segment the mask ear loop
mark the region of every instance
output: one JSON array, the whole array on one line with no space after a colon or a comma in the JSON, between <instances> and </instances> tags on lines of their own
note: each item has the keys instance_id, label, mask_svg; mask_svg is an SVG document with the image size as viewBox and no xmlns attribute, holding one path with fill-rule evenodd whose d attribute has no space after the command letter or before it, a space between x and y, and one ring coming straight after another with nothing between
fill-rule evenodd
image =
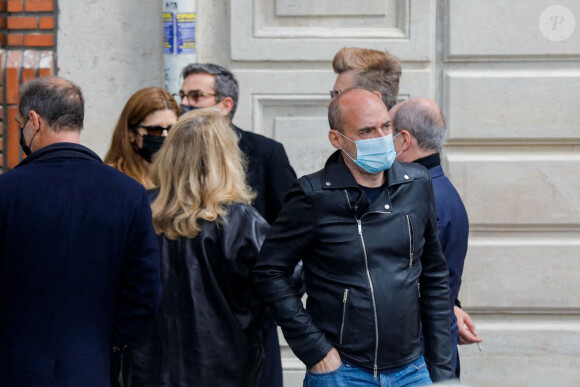
<instances>
[{"instance_id":1,"label":"mask ear loop","mask_svg":"<svg viewBox=\"0 0 580 387\"><path fill-rule=\"evenodd\" d=\"M393 135L393 140L399 136L402 132L397 133L394 137ZM399 155L403 153L403 152L402 148L400 152L396 154L395 158L399 156Z\"/></svg>"},{"instance_id":2,"label":"mask ear loop","mask_svg":"<svg viewBox=\"0 0 580 387\"><path fill-rule=\"evenodd\" d=\"M340 131L336 130L334 131L336 132L343 137L349 141L355 143L356 145L356 142L343 135ZM349 155L345 150L341 148L341 151L345 153L352 161L356 163L356 160Z\"/></svg>"},{"instance_id":3,"label":"mask ear loop","mask_svg":"<svg viewBox=\"0 0 580 387\"><path fill-rule=\"evenodd\" d=\"M29 150L32 145L33 141L35 137L38 133L40 130L40 125L38 129L35 133L34 133L32 137L29 145L27 145L27 146ZM29 119L28 117L22 128L22 132L23 131L25 126L26 126L29 121ZM25 146L26 144L24 140Z\"/></svg>"},{"instance_id":4,"label":"mask ear loop","mask_svg":"<svg viewBox=\"0 0 580 387\"><path fill-rule=\"evenodd\" d=\"M37 134L40 130L40 126L39 128L34 134L31 139L29 147L31 147L34 139Z\"/></svg>"}]
</instances>

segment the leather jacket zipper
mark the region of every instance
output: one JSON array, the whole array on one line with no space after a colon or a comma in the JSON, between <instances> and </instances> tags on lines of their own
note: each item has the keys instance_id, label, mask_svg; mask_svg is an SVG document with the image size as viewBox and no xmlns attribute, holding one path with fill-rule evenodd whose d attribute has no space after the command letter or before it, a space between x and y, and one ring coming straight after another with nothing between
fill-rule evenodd
<instances>
[{"instance_id":1,"label":"leather jacket zipper","mask_svg":"<svg viewBox=\"0 0 580 387\"><path fill-rule=\"evenodd\" d=\"M355 217L358 225L358 231L361 241L363 247L363 251L365 260L365 268L370 289L373 308L374 315L375 329L375 349L374 364L373 368L374 372L374 380L377 380L377 372L378 350L379 338L377 310L373 283L371 277L368 263L368 259L364 237L362 233L362 225L361 220Z\"/></svg>"},{"instance_id":2,"label":"leather jacket zipper","mask_svg":"<svg viewBox=\"0 0 580 387\"><path fill-rule=\"evenodd\" d=\"M364 238L362 231L362 223L361 221L364 216L371 213L383 213L387 214L392 212L390 211L376 211L363 214L359 220L355 215L354 217L358 226L358 232L362 245L363 249L363 253L365 261L365 268L367 277L369 284L373 308L375 328L375 352L373 370L374 380L377 380L378 374L378 369L377 365L378 361L379 334L378 325L378 317L375 297L374 290L374 286L371 278L370 273L368 262L368 258ZM346 200L350 208L352 208L350 205L350 199L347 190L344 190Z\"/></svg>"},{"instance_id":3,"label":"leather jacket zipper","mask_svg":"<svg viewBox=\"0 0 580 387\"><path fill-rule=\"evenodd\" d=\"M342 345L343 341L343 336L345 321L346 308L348 295L348 289L344 289L343 300L343 308L342 321L341 326L339 343Z\"/></svg>"},{"instance_id":4,"label":"leather jacket zipper","mask_svg":"<svg viewBox=\"0 0 580 387\"><path fill-rule=\"evenodd\" d=\"M409 238L409 269L411 269L413 265L414 246L413 239L413 226L410 214L406 214L408 228Z\"/></svg>"}]
</instances>

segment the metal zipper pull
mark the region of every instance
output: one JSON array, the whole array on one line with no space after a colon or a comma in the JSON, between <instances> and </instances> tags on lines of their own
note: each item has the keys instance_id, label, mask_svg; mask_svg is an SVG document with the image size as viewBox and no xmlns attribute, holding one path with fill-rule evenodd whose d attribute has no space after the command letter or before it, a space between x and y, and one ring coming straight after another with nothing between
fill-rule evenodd
<instances>
[{"instance_id":1,"label":"metal zipper pull","mask_svg":"<svg viewBox=\"0 0 580 387\"><path fill-rule=\"evenodd\" d=\"M358 228L358 233L362 235L362 227L361 222L358 218L357 220Z\"/></svg>"},{"instance_id":2,"label":"metal zipper pull","mask_svg":"<svg viewBox=\"0 0 580 387\"><path fill-rule=\"evenodd\" d=\"M343 298L343 309L341 326L340 333L340 337L339 342L341 346L343 342L343 337L345 321L347 301L348 293L348 289L344 289Z\"/></svg>"},{"instance_id":3,"label":"metal zipper pull","mask_svg":"<svg viewBox=\"0 0 580 387\"><path fill-rule=\"evenodd\" d=\"M406 216L408 225L409 241L409 269L411 269L413 265L413 239L411 223L410 215L408 213Z\"/></svg>"},{"instance_id":4,"label":"metal zipper pull","mask_svg":"<svg viewBox=\"0 0 580 387\"><path fill-rule=\"evenodd\" d=\"M378 373L377 366L375 363L374 368L374 380L377 380Z\"/></svg>"}]
</instances>

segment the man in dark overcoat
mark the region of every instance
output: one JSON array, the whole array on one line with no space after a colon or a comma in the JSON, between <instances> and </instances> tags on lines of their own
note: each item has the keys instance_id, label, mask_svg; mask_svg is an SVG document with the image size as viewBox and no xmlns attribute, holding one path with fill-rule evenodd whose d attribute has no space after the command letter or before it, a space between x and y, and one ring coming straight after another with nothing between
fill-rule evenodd
<instances>
[{"instance_id":1,"label":"man in dark overcoat","mask_svg":"<svg viewBox=\"0 0 580 387\"><path fill-rule=\"evenodd\" d=\"M22 85L17 115L23 151L28 155L15 169L0 176L0 386L92 386L110 386L109 366L112 352L123 348L148 327L160 300L160 259L146 192L140 184L114 169L104 165L97 155L78 143L84 116L84 101L80 88L56 76L34 80Z\"/></svg>"}]
</instances>

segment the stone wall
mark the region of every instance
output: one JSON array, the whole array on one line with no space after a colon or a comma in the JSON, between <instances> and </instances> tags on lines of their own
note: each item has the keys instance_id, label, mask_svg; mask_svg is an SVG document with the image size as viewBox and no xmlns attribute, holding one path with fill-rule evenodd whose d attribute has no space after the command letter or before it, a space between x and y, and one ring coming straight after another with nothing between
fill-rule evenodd
<instances>
[{"instance_id":1,"label":"stone wall","mask_svg":"<svg viewBox=\"0 0 580 387\"><path fill-rule=\"evenodd\" d=\"M22 154L19 148L19 129L15 120L17 109L19 86L28 80L54 74L55 29L57 14L53 0L0 0L0 68L1 72L0 81L0 119L1 123L0 136L0 171L11 169L21 160Z\"/></svg>"},{"instance_id":2,"label":"stone wall","mask_svg":"<svg viewBox=\"0 0 580 387\"><path fill-rule=\"evenodd\" d=\"M475 346L461 347L463 382L472 386L578 385L580 370L580 285L576 274L580 261L580 139L578 99L580 88L580 3L576 0L547 1L543 0L458 0L436 1L414 0L370 0L352 8L352 0L196 0L197 62L214 62L232 69L239 80L241 93L235 124L282 141L298 175L317 170L332 150L327 140L326 105L335 77L331 69L332 56L342 46L357 46L388 50L403 61L400 99L421 96L434 99L445 113L451 133L444 150L444 168L462 196L470 217L471 235L460 297L484 340L482 353ZM142 87L163 84L161 3L156 0L135 1L103 0L58 0L58 13L34 13L34 17L56 17L56 73L81 85L87 101L86 125L80 140L103 156L108 148L113 127L128 96ZM304 368L282 340L286 386L300 386ZM2 119L8 121L6 107L10 76L1 81L4 109ZM7 17L28 15L0 10L0 28L6 36ZM17 139L12 128L11 141L5 130L3 144L15 149ZM6 71L8 45L3 40L2 71ZM21 54L32 48L20 45L12 47ZM15 33L33 34L35 30L17 29ZM47 51L47 47L34 47L32 51ZM6 147L1 160L7 164Z\"/></svg>"}]
</instances>

